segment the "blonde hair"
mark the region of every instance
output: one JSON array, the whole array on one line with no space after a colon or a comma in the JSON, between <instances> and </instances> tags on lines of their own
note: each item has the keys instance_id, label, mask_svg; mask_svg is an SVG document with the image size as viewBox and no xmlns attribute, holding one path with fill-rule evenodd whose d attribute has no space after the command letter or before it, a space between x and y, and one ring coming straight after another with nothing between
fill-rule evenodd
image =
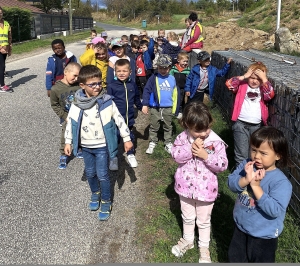
<instances>
[{"instance_id":1,"label":"blonde hair","mask_svg":"<svg viewBox=\"0 0 300 266\"><path fill-rule=\"evenodd\" d=\"M189 59L189 54L186 52L179 52L177 58L178 61L184 59L184 58Z\"/></svg>"},{"instance_id":2,"label":"blonde hair","mask_svg":"<svg viewBox=\"0 0 300 266\"><path fill-rule=\"evenodd\" d=\"M170 38L171 41L175 41L178 42L178 35L174 32L168 32L167 37Z\"/></svg>"},{"instance_id":3,"label":"blonde hair","mask_svg":"<svg viewBox=\"0 0 300 266\"><path fill-rule=\"evenodd\" d=\"M147 31L146 30L142 30L141 32L140 30L140 35L144 35L148 36Z\"/></svg>"},{"instance_id":4,"label":"blonde hair","mask_svg":"<svg viewBox=\"0 0 300 266\"><path fill-rule=\"evenodd\" d=\"M252 69L254 71L258 69L262 70L263 72L267 73L268 70L266 66L261 62L256 62L252 64L248 67L248 70Z\"/></svg>"}]
</instances>

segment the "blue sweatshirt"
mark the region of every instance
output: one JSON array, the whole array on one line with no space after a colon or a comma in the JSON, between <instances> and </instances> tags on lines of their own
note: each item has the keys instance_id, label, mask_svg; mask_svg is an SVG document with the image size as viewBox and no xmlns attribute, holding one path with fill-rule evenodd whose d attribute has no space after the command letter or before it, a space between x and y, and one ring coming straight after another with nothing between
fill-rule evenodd
<instances>
[{"instance_id":1,"label":"blue sweatshirt","mask_svg":"<svg viewBox=\"0 0 300 266\"><path fill-rule=\"evenodd\" d=\"M238 195L233 212L233 215L236 225L241 231L254 237L265 239L277 238L281 233L283 229L283 225L287 208L292 194L292 186L290 182L281 170L277 169L266 171L265 177L261 180L260 185L264 193L260 199L256 200L250 185L244 188L241 188L238 183L240 178L246 175L244 168L249 159L243 161L232 174L229 175L228 180L228 185L231 191L239 194Z\"/></svg>"}]
</instances>

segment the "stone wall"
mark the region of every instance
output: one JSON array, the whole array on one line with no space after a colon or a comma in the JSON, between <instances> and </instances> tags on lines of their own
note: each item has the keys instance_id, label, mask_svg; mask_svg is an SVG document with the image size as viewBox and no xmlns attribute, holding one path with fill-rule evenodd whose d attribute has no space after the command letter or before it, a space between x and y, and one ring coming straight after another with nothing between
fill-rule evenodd
<instances>
[{"instance_id":1,"label":"stone wall","mask_svg":"<svg viewBox=\"0 0 300 266\"><path fill-rule=\"evenodd\" d=\"M243 75L246 71L248 66L255 61L262 61L268 68L268 78L274 88L276 95L269 103L269 124L283 131L288 140L293 166L284 170L293 186L293 194L290 204L300 217L300 57L287 56L281 54L267 53L251 49L246 51L237 51L233 50L223 51L214 51L212 54L212 65L221 68L230 56L233 58L230 71L225 78L218 78L216 84L214 99L219 106L226 120L231 124L231 115L235 96L226 88L225 83L226 79L234 76Z\"/></svg>"}]
</instances>

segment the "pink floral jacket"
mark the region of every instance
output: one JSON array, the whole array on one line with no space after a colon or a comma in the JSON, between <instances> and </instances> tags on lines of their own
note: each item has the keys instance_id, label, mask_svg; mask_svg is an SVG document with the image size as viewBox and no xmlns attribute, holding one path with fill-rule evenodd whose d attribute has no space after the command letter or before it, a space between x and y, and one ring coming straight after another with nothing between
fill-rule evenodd
<instances>
[{"instance_id":1,"label":"pink floral jacket","mask_svg":"<svg viewBox=\"0 0 300 266\"><path fill-rule=\"evenodd\" d=\"M215 132L211 131L209 135L204 142L204 146L208 154L208 158L205 160L193 156L192 151L192 138L186 130L177 136L177 137L172 148L171 154L174 159L179 165L175 174L175 192L181 196L207 202L213 202L217 198L218 190L218 182L216 174L227 169L228 161L225 149L228 148L226 144Z\"/></svg>"}]
</instances>

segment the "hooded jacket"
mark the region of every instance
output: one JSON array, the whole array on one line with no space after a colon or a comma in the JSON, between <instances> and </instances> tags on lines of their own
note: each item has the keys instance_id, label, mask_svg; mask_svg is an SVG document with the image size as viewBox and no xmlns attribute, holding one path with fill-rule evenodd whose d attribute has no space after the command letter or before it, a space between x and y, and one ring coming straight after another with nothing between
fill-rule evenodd
<instances>
[{"instance_id":1,"label":"hooded jacket","mask_svg":"<svg viewBox=\"0 0 300 266\"><path fill-rule=\"evenodd\" d=\"M181 48L179 44L175 45L175 42L170 42L166 41L162 46L162 54L167 54L172 57L172 62L174 65L177 61L177 58L178 54L181 50Z\"/></svg>"}]
</instances>

